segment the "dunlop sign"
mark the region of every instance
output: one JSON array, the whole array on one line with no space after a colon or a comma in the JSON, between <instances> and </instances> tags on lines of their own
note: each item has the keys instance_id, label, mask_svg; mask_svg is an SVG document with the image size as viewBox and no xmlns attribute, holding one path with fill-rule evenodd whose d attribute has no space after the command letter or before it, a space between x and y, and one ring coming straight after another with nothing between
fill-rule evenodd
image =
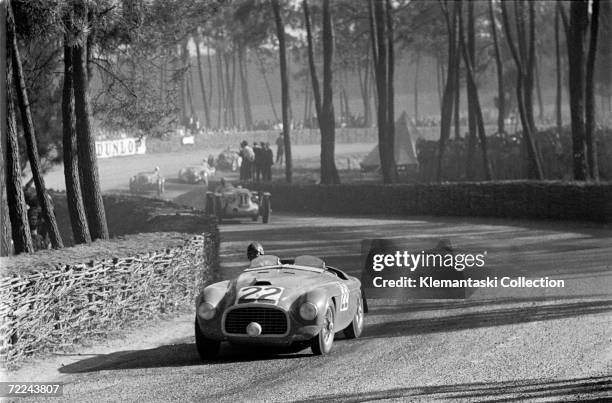
<instances>
[{"instance_id":1,"label":"dunlop sign","mask_svg":"<svg viewBox=\"0 0 612 403\"><path fill-rule=\"evenodd\" d=\"M146 150L145 139L143 138L139 140L136 138L125 138L121 139L99 141L95 141L97 158L108 158L120 156L125 156L139 154L145 154Z\"/></svg>"}]
</instances>

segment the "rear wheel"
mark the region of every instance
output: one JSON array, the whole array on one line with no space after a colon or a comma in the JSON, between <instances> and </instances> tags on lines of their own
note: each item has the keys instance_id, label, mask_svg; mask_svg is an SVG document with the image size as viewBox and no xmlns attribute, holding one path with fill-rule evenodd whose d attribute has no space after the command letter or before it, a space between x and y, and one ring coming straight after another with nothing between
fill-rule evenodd
<instances>
[{"instance_id":1,"label":"rear wheel","mask_svg":"<svg viewBox=\"0 0 612 403\"><path fill-rule=\"evenodd\" d=\"M324 318L323 325L318 335L311 339L311 346L312 352L316 355L326 355L331 351L334 339L335 309L332 301L330 300L327 305Z\"/></svg>"},{"instance_id":2,"label":"rear wheel","mask_svg":"<svg viewBox=\"0 0 612 403\"><path fill-rule=\"evenodd\" d=\"M214 213L217 217L217 221L220 225L223 221L223 202L222 195L220 194L215 194L214 203Z\"/></svg>"},{"instance_id":3,"label":"rear wheel","mask_svg":"<svg viewBox=\"0 0 612 403\"><path fill-rule=\"evenodd\" d=\"M262 198L261 199L261 210L262 222L266 224L269 223L271 210L271 197L270 193L264 193Z\"/></svg>"},{"instance_id":4,"label":"rear wheel","mask_svg":"<svg viewBox=\"0 0 612 403\"><path fill-rule=\"evenodd\" d=\"M352 321L349 325L344 331L344 333L347 339L352 339L360 337L363 330L364 320L364 307L363 300L362 296L359 296L359 300L356 313Z\"/></svg>"},{"instance_id":5,"label":"rear wheel","mask_svg":"<svg viewBox=\"0 0 612 403\"><path fill-rule=\"evenodd\" d=\"M196 345L199 356L204 361L213 359L217 356L220 349L220 341L210 339L206 337L202 334L196 318L195 323L195 333Z\"/></svg>"}]
</instances>

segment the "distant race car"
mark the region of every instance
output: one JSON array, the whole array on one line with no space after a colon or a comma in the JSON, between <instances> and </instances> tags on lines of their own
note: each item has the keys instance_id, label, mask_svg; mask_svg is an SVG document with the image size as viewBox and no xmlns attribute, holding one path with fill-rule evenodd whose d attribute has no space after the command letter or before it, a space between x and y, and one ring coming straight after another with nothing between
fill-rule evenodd
<instances>
[{"instance_id":1,"label":"distant race car","mask_svg":"<svg viewBox=\"0 0 612 403\"><path fill-rule=\"evenodd\" d=\"M183 183L196 184L200 183L204 183L208 186L208 179L215 174L215 167L210 167L206 164L203 165L198 165L190 166L180 169L178 175L178 180Z\"/></svg>"},{"instance_id":2,"label":"distant race car","mask_svg":"<svg viewBox=\"0 0 612 403\"><path fill-rule=\"evenodd\" d=\"M212 213L217 216L218 221L221 222L225 219L246 218L250 218L255 222L260 216L263 223L268 223L270 219L271 207L271 197L270 193L264 192L253 192L245 188L228 185L217 189L214 195L214 210Z\"/></svg>"},{"instance_id":3,"label":"distant race car","mask_svg":"<svg viewBox=\"0 0 612 403\"><path fill-rule=\"evenodd\" d=\"M216 162L216 169L223 171L236 171L240 168L241 162L241 158L238 151L227 148L218 155Z\"/></svg>"},{"instance_id":4,"label":"distant race car","mask_svg":"<svg viewBox=\"0 0 612 403\"><path fill-rule=\"evenodd\" d=\"M334 267L327 266L322 259L312 256L300 256L292 260L281 261L277 256L263 255L251 261L250 266L236 278L208 285L199 295L196 301L195 336L198 353L203 361L217 357L221 342L226 341L236 344L281 346L300 345L309 345L316 356L330 353L336 332L343 332L346 338L356 338L361 335L364 325L364 315L367 311L367 303L359 280Z\"/></svg>"},{"instance_id":5,"label":"distant race car","mask_svg":"<svg viewBox=\"0 0 612 403\"><path fill-rule=\"evenodd\" d=\"M157 195L161 195L165 190L165 178L160 174L158 170L151 172L145 172L139 173L131 177L129 181L129 188L132 193L142 193L146 192L155 191Z\"/></svg>"}]
</instances>

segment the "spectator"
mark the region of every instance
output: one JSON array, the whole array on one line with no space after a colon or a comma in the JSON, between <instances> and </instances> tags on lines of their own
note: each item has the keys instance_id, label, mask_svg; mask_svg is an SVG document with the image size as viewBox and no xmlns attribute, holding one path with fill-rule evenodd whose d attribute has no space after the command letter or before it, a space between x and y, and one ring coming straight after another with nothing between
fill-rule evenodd
<instances>
[{"instance_id":1,"label":"spectator","mask_svg":"<svg viewBox=\"0 0 612 403\"><path fill-rule=\"evenodd\" d=\"M250 181L252 178L252 167L255 159L255 155L253 149L249 147L247 141L243 140L241 143L240 156L242 159L242 163L240 167L240 179L243 181Z\"/></svg>"},{"instance_id":2,"label":"spectator","mask_svg":"<svg viewBox=\"0 0 612 403\"><path fill-rule=\"evenodd\" d=\"M284 142L283 133L281 132L276 140L277 150L277 152L276 163L281 165L283 164L284 150Z\"/></svg>"},{"instance_id":3,"label":"spectator","mask_svg":"<svg viewBox=\"0 0 612 403\"><path fill-rule=\"evenodd\" d=\"M270 147L270 143L268 142L263 144L263 181L271 181L271 168L274 163L274 158L272 149Z\"/></svg>"},{"instance_id":4,"label":"spectator","mask_svg":"<svg viewBox=\"0 0 612 403\"><path fill-rule=\"evenodd\" d=\"M254 142L253 148L254 154L254 180L259 181L262 179L263 167L263 142L259 143L262 146L258 146L258 142Z\"/></svg>"}]
</instances>

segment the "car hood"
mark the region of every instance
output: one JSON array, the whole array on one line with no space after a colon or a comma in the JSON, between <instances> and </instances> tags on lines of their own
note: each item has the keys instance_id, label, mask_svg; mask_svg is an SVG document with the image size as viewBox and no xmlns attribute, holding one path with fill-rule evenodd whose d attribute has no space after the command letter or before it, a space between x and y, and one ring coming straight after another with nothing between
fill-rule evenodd
<instances>
[{"instance_id":1,"label":"car hood","mask_svg":"<svg viewBox=\"0 0 612 403\"><path fill-rule=\"evenodd\" d=\"M312 290L319 288L333 281L324 273L320 273L293 269L283 268L281 269L266 269L244 272L233 282L234 292L235 297L233 304L240 304L253 302L278 305L286 309L288 309L295 300ZM269 295L275 290L269 287L275 287L282 290L276 295L273 295L270 299L257 297ZM240 298L246 293L252 293L244 298ZM257 292L256 286L262 291Z\"/></svg>"}]
</instances>

